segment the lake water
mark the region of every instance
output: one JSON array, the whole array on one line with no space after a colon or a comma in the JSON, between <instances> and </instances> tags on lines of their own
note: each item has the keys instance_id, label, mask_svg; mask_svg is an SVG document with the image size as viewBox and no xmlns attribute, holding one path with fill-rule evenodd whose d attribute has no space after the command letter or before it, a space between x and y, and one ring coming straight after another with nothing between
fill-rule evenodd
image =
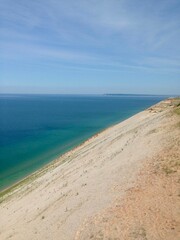
<instances>
[{"instance_id":1,"label":"lake water","mask_svg":"<svg viewBox=\"0 0 180 240\"><path fill-rule=\"evenodd\" d=\"M0 97L0 190L4 189L19 180L48 163L57 157L81 143L96 133L137 113L160 101L167 97L161 96L125 95L13 95L1 94Z\"/></svg>"}]
</instances>

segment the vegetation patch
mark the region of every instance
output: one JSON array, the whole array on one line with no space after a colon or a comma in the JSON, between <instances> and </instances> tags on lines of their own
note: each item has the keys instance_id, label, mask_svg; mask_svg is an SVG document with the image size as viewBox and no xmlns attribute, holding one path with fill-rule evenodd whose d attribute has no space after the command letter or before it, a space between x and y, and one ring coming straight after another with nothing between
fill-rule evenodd
<instances>
[{"instance_id":1,"label":"vegetation patch","mask_svg":"<svg viewBox=\"0 0 180 240\"><path fill-rule=\"evenodd\" d=\"M167 175L173 173L177 172L177 170L175 170L172 168L168 166L165 166L162 168L163 170Z\"/></svg>"},{"instance_id":2,"label":"vegetation patch","mask_svg":"<svg viewBox=\"0 0 180 240\"><path fill-rule=\"evenodd\" d=\"M137 230L135 231L131 234L131 237L135 238L133 239L143 240L147 240L147 236L146 231L144 227L140 227L139 229L135 229Z\"/></svg>"},{"instance_id":3,"label":"vegetation patch","mask_svg":"<svg viewBox=\"0 0 180 240\"><path fill-rule=\"evenodd\" d=\"M152 130L147 133L149 134L153 134L158 132L158 130L156 129L152 129Z\"/></svg>"},{"instance_id":4,"label":"vegetation patch","mask_svg":"<svg viewBox=\"0 0 180 240\"><path fill-rule=\"evenodd\" d=\"M180 106L179 106L175 108L174 111L177 115L180 115Z\"/></svg>"},{"instance_id":5,"label":"vegetation patch","mask_svg":"<svg viewBox=\"0 0 180 240\"><path fill-rule=\"evenodd\" d=\"M167 175L177 172L180 166L180 158L179 160L178 156L173 156L172 155L171 160L168 160L164 161L163 165L162 163L162 169Z\"/></svg>"},{"instance_id":6,"label":"vegetation patch","mask_svg":"<svg viewBox=\"0 0 180 240\"><path fill-rule=\"evenodd\" d=\"M175 98L174 100L173 98L174 108L175 106L174 113L175 113L179 115L180 115L180 98Z\"/></svg>"}]
</instances>

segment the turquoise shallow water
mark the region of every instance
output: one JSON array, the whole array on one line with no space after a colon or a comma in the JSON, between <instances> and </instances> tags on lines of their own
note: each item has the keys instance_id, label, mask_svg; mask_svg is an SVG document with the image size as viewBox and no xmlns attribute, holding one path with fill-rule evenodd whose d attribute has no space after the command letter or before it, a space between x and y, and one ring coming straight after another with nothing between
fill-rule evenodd
<instances>
[{"instance_id":1,"label":"turquoise shallow water","mask_svg":"<svg viewBox=\"0 0 180 240\"><path fill-rule=\"evenodd\" d=\"M0 191L36 170L84 141L96 133L141 111L167 97L162 96L124 95L123 95L67 95L0 95Z\"/></svg>"}]
</instances>

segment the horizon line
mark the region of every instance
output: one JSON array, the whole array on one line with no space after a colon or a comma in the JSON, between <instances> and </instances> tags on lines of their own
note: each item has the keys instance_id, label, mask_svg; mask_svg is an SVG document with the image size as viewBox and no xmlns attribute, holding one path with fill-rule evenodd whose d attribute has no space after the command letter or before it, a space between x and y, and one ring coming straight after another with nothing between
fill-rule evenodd
<instances>
[{"instance_id":1,"label":"horizon line","mask_svg":"<svg viewBox=\"0 0 180 240\"><path fill-rule=\"evenodd\" d=\"M111 96L130 95L134 96L138 95L149 96L180 96L179 94L158 94L142 93L0 93L0 95L96 95Z\"/></svg>"}]
</instances>

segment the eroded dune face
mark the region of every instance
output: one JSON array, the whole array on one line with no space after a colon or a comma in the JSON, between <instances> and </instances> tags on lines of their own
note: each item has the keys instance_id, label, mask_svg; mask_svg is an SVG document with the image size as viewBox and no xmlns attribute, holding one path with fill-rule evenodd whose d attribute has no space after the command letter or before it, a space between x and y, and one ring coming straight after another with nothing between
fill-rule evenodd
<instances>
[{"instance_id":1,"label":"eroded dune face","mask_svg":"<svg viewBox=\"0 0 180 240\"><path fill-rule=\"evenodd\" d=\"M164 119L158 127L151 129L147 134L151 136L148 141L153 141L154 137L156 137L162 141L163 145L153 156L151 155L147 157L148 160L144 162L143 166L139 172L137 179L133 187L128 189L123 199L116 199L111 205L94 216L84 221L75 236L75 240L96 239L133 239L144 240L151 239L155 240L164 239L169 240L173 239L176 240L180 239L180 190L179 185L180 181L179 177L180 173L180 112L179 103L177 100L172 102L168 101L162 103L150 109L150 111L157 114L172 106L173 111L166 112L166 114L159 117ZM151 145L154 150L155 146ZM161 120L157 118L156 120Z\"/></svg>"},{"instance_id":2,"label":"eroded dune face","mask_svg":"<svg viewBox=\"0 0 180 240\"><path fill-rule=\"evenodd\" d=\"M28 178L2 197L0 207L0 239L59 239L63 240L80 239L154 239L175 239L179 239L178 224L180 217L178 210L179 198L178 188L179 180L178 176L179 172L180 146L179 113L178 100L167 100L148 109L117 125L110 128L88 140L84 144L69 152L59 159Z\"/></svg>"}]
</instances>

